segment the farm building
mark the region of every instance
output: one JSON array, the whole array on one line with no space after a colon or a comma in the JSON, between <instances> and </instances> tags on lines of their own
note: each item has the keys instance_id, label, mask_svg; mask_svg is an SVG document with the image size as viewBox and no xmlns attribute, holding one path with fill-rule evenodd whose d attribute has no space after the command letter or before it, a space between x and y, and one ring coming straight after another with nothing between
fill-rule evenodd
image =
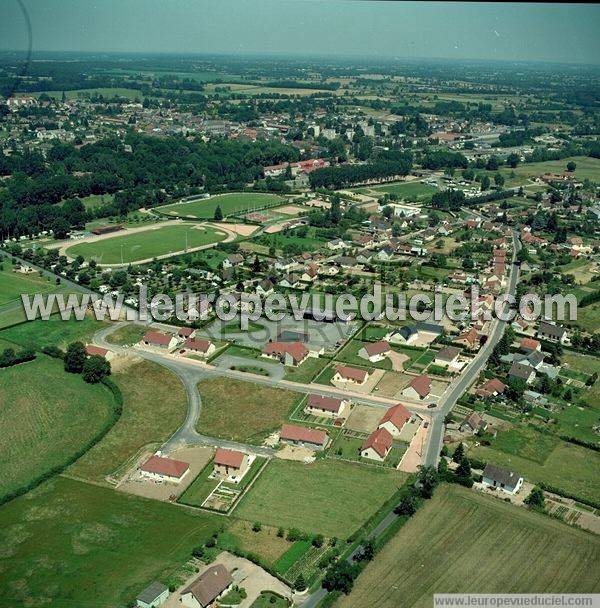
<instances>
[{"instance_id":1,"label":"farm building","mask_svg":"<svg viewBox=\"0 0 600 608\"><path fill-rule=\"evenodd\" d=\"M211 566L182 591L180 600L183 606L190 608L206 608L210 606L229 589L233 582L231 575L227 569L221 563Z\"/></svg>"},{"instance_id":2,"label":"farm building","mask_svg":"<svg viewBox=\"0 0 600 608\"><path fill-rule=\"evenodd\" d=\"M189 464L186 462L164 457L153 455L140 466L140 471L142 476L157 481L166 481L175 483L179 483L189 471Z\"/></svg>"},{"instance_id":3,"label":"farm building","mask_svg":"<svg viewBox=\"0 0 600 608\"><path fill-rule=\"evenodd\" d=\"M282 442L308 447L312 449L325 449L329 438L326 432L301 426L288 424L284 424L281 429L280 438Z\"/></svg>"}]
</instances>

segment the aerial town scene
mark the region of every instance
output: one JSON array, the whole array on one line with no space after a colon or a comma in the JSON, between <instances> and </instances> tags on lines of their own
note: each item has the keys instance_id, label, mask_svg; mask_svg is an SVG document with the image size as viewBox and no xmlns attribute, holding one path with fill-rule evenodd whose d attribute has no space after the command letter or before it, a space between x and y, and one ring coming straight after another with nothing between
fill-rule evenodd
<instances>
[{"instance_id":1,"label":"aerial town scene","mask_svg":"<svg viewBox=\"0 0 600 608\"><path fill-rule=\"evenodd\" d=\"M3 0L0 14L0 608L426 608L472 600L475 596L556 599L552 606L600 606L600 5L586 4L253 0L78 0Z\"/></svg>"}]
</instances>

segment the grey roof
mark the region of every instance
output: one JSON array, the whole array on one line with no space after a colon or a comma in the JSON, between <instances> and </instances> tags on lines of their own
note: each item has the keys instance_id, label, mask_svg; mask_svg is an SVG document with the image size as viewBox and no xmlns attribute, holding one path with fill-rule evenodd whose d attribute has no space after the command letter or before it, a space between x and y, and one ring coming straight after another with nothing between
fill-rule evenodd
<instances>
[{"instance_id":1,"label":"grey roof","mask_svg":"<svg viewBox=\"0 0 600 608\"><path fill-rule=\"evenodd\" d=\"M440 335L443 333L443 328L439 325L434 323L418 322L414 327L419 331L434 333Z\"/></svg>"},{"instance_id":2,"label":"grey roof","mask_svg":"<svg viewBox=\"0 0 600 608\"><path fill-rule=\"evenodd\" d=\"M461 350L459 347L448 346L439 351L435 356L436 359L447 361L452 361L460 354Z\"/></svg>"},{"instance_id":3,"label":"grey roof","mask_svg":"<svg viewBox=\"0 0 600 608\"><path fill-rule=\"evenodd\" d=\"M516 472L489 464L487 464L483 472L483 477L494 480L498 483L502 483L509 486L515 486L521 476Z\"/></svg>"},{"instance_id":4,"label":"grey roof","mask_svg":"<svg viewBox=\"0 0 600 608\"><path fill-rule=\"evenodd\" d=\"M566 331L565 327L555 325L546 321L541 321L538 331L538 335L548 335L558 339L562 338Z\"/></svg>"},{"instance_id":5,"label":"grey roof","mask_svg":"<svg viewBox=\"0 0 600 608\"><path fill-rule=\"evenodd\" d=\"M210 605L232 582L232 576L223 564L216 564L209 568L182 591L182 594L191 593L203 607Z\"/></svg>"},{"instance_id":6,"label":"grey roof","mask_svg":"<svg viewBox=\"0 0 600 608\"><path fill-rule=\"evenodd\" d=\"M527 380L533 371L535 374L535 369L529 365L524 364L520 363L514 362L511 367L509 371L509 376L520 378Z\"/></svg>"},{"instance_id":7,"label":"grey roof","mask_svg":"<svg viewBox=\"0 0 600 608\"><path fill-rule=\"evenodd\" d=\"M532 351L527 357L528 362L534 367L535 367L544 361L544 354L539 351Z\"/></svg>"},{"instance_id":8,"label":"grey roof","mask_svg":"<svg viewBox=\"0 0 600 608\"><path fill-rule=\"evenodd\" d=\"M151 604L163 593L169 589L164 585L155 581L147 587L138 595L136 599L141 601L147 604Z\"/></svg>"}]
</instances>

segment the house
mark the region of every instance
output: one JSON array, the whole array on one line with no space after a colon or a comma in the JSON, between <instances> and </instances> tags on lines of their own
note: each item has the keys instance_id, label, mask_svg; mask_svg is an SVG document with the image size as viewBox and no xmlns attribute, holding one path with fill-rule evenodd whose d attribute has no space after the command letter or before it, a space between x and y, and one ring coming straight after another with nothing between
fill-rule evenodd
<instances>
[{"instance_id":1,"label":"house","mask_svg":"<svg viewBox=\"0 0 600 608\"><path fill-rule=\"evenodd\" d=\"M386 430L394 437L398 437L405 425L412 417L411 413L404 405L400 403L388 409L384 415L380 420L377 428Z\"/></svg>"},{"instance_id":2,"label":"house","mask_svg":"<svg viewBox=\"0 0 600 608\"><path fill-rule=\"evenodd\" d=\"M418 400L423 400L430 394L431 386L431 379L425 375L420 375L413 378L407 387L402 392L403 396Z\"/></svg>"},{"instance_id":3,"label":"house","mask_svg":"<svg viewBox=\"0 0 600 608\"><path fill-rule=\"evenodd\" d=\"M380 462L384 461L392 447L393 443L393 438L389 431L384 428L379 428L372 432L363 443L361 447L360 455L364 458L375 460Z\"/></svg>"},{"instance_id":4,"label":"house","mask_svg":"<svg viewBox=\"0 0 600 608\"><path fill-rule=\"evenodd\" d=\"M142 476L157 481L166 481L175 483L179 483L189 471L189 464L186 462L156 455L153 455L140 466L140 471Z\"/></svg>"},{"instance_id":5,"label":"house","mask_svg":"<svg viewBox=\"0 0 600 608\"><path fill-rule=\"evenodd\" d=\"M417 323L411 326L404 326L390 334L386 337L390 342L395 343L413 344L417 342L421 345L430 344L443 334L443 328L437 324L421 322L423 323Z\"/></svg>"},{"instance_id":6,"label":"house","mask_svg":"<svg viewBox=\"0 0 600 608\"><path fill-rule=\"evenodd\" d=\"M387 357L391 350L390 345L388 342L382 340L377 342L367 344L358 350L358 356L371 362L375 363L383 360Z\"/></svg>"},{"instance_id":7,"label":"house","mask_svg":"<svg viewBox=\"0 0 600 608\"><path fill-rule=\"evenodd\" d=\"M146 346L149 346L163 349L170 350L177 345L177 339L174 335L155 331L150 331L145 333L142 339L142 343Z\"/></svg>"},{"instance_id":8,"label":"house","mask_svg":"<svg viewBox=\"0 0 600 608\"><path fill-rule=\"evenodd\" d=\"M217 564L210 567L198 577L187 587L181 593L180 600L183 606L190 608L207 608L213 605L213 602L220 597L229 589L233 582L232 576L226 568L221 564Z\"/></svg>"},{"instance_id":9,"label":"house","mask_svg":"<svg viewBox=\"0 0 600 608\"><path fill-rule=\"evenodd\" d=\"M235 482L239 481L244 475L248 469L249 463L248 455L240 451L221 448L217 448L213 462L213 474L218 477L229 479Z\"/></svg>"},{"instance_id":10,"label":"house","mask_svg":"<svg viewBox=\"0 0 600 608\"><path fill-rule=\"evenodd\" d=\"M497 378L489 379L481 385L476 389L476 395L482 397L486 397L495 396L505 393L506 385Z\"/></svg>"},{"instance_id":11,"label":"house","mask_svg":"<svg viewBox=\"0 0 600 608\"><path fill-rule=\"evenodd\" d=\"M209 340L205 339L189 338L183 343L183 348L198 354L204 357L209 357L216 351L216 346Z\"/></svg>"},{"instance_id":12,"label":"house","mask_svg":"<svg viewBox=\"0 0 600 608\"><path fill-rule=\"evenodd\" d=\"M256 293L265 297L273 293L274 289L273 283L268 279L264 279L257 284L256 289Z\"/></svg>"},{"instance_id":13,"label":"house","mask_svg":"<svg viewBox=\"0 0 600 608\"><path fill-rule=\"evenodd\" d=\"M523 483L523 478L518 473L489 464L487 464L483 472L482 482L485 486L493 488L498 488L507 493L512 494L517 494Z\"/></svg>"},{"instance_id":14,"label":"house","mask_svg":"<svg viewBox=\"0 0 600 608\"><path fill-rule=\"evenodd\" d=\"M288 424L283 424L280 433L280 441L292 444L321 450L325 448L328 442L329 438L326 432L320 430L308 428L303 426Z\"/></svg>"},{"instance_id":15,"label":"house","mask_svg":"<svg viewBox=\"0 0 600 608\"><path fill-rule=\"evenodd\" d=\"M525 337L520 340L519 346L522 351L526 353L533 351L541 351L541 345L536 339Z\"/></svg>"},{"instance_id":16,"label":"house","mask_svg":"<svg viewBox=\"0 0 600 608\"><path fill-rule=\"evenodd\" d=\"M317 395L310 394L303 411L307 414L322 417L341 417L347 409L349 402L345 400Z\"/></svg>"},{"instance_id":17,"label":"house","mask_svg":"<svg viewBox=\"0 0 600 608\"><path fill-rule=\"evenodd\" d=\"M180 327L178 333L178 337L184 340L194 337L196 333L196 329L191 327Z\"/></svg>"},{"instance_id":18,"label":"house","mask_svg":"<svg viewBox=\"0 0 600 608\"><path fill-rule=\"evenodd\" d=\"M477 433L481 431L485 431L488 427L488 423L476 412L473 411L465 418L460 427L460 430L464 432L467 431L473 433Z\"/></svg>"},{"instance_id":19,"label":"house","mask_svg":"<svg viewBox=\"0 0 600 608\"><path fill-rule=\"evenodd\" d=\"M230 254L222 261L222 268L226 269L241 265L244 261L244 257L240 254Z\"/></svg>"},{"instance_id":20,"label":"house","mask_svg":"<svg viewBox=\"0 0 600 608\"><path fill-rule=\"evenodd\" d=\"M456 362L461 352L460 348L456 347L449 346L442 349L435 354L434 364L441 366L447 366Z\"/></svg>"},{"instance_id":21,"label":"house","mask_svg":"<svg viewBox=\"0 0 600 608\"><path fill-rule=\"evenodd\" d=\"M91 344L87 344L85 348L87 356L98 356L102 357L108 361L110 361L114 356L113 352L103 348Z\"/></svg>"},{"instance_id":22,"label":"house","mask_svg":"<svg viewBox=\"0 0 600 608\"><path fill-rule=\"evenodd\" d=\"M566 328L547 321L541 321L537 332L537 336L542 339L553 342L558 342L562 344L566 342L568 337Z\"/></svg>"},{"instance_id":23,"label":"house","mask_svg":"<svg viewBox=\"0 0 600 608\"><path fill-rule=\"evenodd\" d=\"M156 608L162 605L166 601L169 596L169 591L166 586L158 582L153 582L138 595L136 599L136 606L139 608Z\"/></svg>"},{"instance_id":24,"label":"house","mask_svg":"<svg viewBox=\"0 0 600 608\"><path fill-rule=\"evenodd\" d=\"M327 243L327 247L331 250L336 251L341 250L347 247L346 243L343 240L339 239L335 239Z\"/></svg>"},{"instance_id":25,"label":"house","mask_svg":"<svg viewBox=\"0 0 600 608\"><path fill-rule=\"evenodd\" d=\"M269 342L263 347L262 356L276 359L285 365L292 366L297 366L304 362L309 355L309 350L302 342Z\"/></svg>"},{"instance_id":26,"label":"house","mask_svg":"<svg viewBox=\"0 0 600 608\"><path fill-rule=\"evenodd\" d=\"M286 272L297 265L297 263L294 259L290 258L280 258L275 261L274 267L276 271L284 271Z\"/></svg>"},{"instance_id":27,"label":"house","mask_svg":"<svg viewBox=\"0 0 600 608\"><path fill-rule=\"evenodd\" d=\"M515 378L522 379L528 384L533 383L536 377L536 373L534 368L529 365L517 362L513 362L510 369L508 374L510 378Z\"/></svg>"},{"instance_id":28,"label":"house","mask_svg":"<svg viewBox=\"0 0 600 608\"><path fill-rule=\"evenodd\" d=\"M332 379L335 382L353 383L354 384L363 385L369 377L368 371L344 365L336 365L336 371Z\"/></svg>"},{"instance_id":29,"label":"house","mask_svg":"<svg viewBox=\"0 0 600 608\"><path fill-rule=\"evenodd\" d=\"M480 346L480 337L478 332L474 328L470 328L470 329L458 335L452 342L459 344L464 347L470 350L477 350Z\"/></svg>"}]
</instances>

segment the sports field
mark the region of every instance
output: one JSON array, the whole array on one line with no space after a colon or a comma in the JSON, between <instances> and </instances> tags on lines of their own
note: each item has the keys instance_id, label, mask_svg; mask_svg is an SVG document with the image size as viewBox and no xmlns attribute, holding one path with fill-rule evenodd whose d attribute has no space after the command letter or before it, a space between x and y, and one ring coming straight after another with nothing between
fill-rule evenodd
<instances>
[{"instance_id":1,"label":"sports field","mask_svg":"<svg viewBox=\"0 0 600 608\"><path fill-rule=\"evenodd\" d=\"M597 575L597 565L600 559L600 537L572 528L551 518L457 486L442 486L436 490L434 497L392 538L358 578L351 594L340 598L335 604L336 608L362 608L369 605L384 608L408 607L431 608L433 593L506 593L543 592L588 593L600 591L600 579Z\"/></svg>"},{"instance_id":2,"label":"sports field","mask_svg":"<svg viewBox=\"0 0 600 608\"><path fill-rule=\"evenodd\" d=\"M281 197L276 195L261 193L239 192L213 196L209 199L193 201L188 203L178 203L158 208L157 210L163 213L174 216L189 217L201 219L213 219L216 208L219 206L224 216L229 216L256 209L260 209L280 205L286 201Z\"/></svg>"},{"instance_id":3,"label":"sports field","mask_svg":"<svg viewBox=\"0 0 600 608\"><path fill-rule=\"evenodd\" d=\"M345 539L358 529L406 480L406 476L394 470L370 467L329 459L318 460L312 464L276 459L269 463L248 493L237 506L236 516L249 520L286 528L298 528L305 532L318 533Z\"/></svg>"},{"instance_id":4,"label":"sports field","mask_svg":"<svg viewBox=\"0 0 600 608\"><path fill-rule=\"evenodd\" d=\"M57 466L63 466L95 437L110 420L113 409L113 396L105 386L85 384L80 375L64 373L62 362L40 355L36 360L0 370L0 459L2 471L0 478L0 496L24 486Z\"/></svg>"},{"instance_id":5,"label":"sports field","mask_svg":"<svg viewBox=\"0 0 600 608\"><path fill-rule=\"evenodd\" d=\"M58 608L71 608L88 606L119 607L132 605L139 592L156 579L169 585L171 575L189 558L193 548L204 543L224 523L224 519L205 513L195 514L176 506L60 477L41 486L26 496L0 507L0 597L2 606L50 606Z\"/></svg>"},{"instance_id":6,"label":"sports field","mask_svg":"<svg viewBox=\"0 0 600 608\"><path fill-rule=\"evenodd\" d=\"M159 227L91 242L75 244L67 249L67 255L74 258L80 255L87 259L93 259L102 264L113 264L138 262L160 256L179 253L191 249L219 242L226 238L226 233L211 227L199 226L192 224L182 224Z\"/></svg>"}]
</instances>

